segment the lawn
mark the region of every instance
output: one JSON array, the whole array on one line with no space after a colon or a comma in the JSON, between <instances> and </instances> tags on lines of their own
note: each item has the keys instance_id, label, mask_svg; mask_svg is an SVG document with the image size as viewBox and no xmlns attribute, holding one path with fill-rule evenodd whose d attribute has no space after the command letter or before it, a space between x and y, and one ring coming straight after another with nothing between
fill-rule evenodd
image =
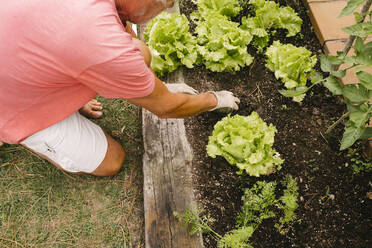
<instances>
[{"instance_id":1,"label":"lawn","mask_svg":"<svg viewBox=\"0 0 372 248\"><path fill-rule=\"evenodd\" d=\"M127 156L124 167L119 174L113 177L101 178L85 175L73 175L62 172L43 159L25 149L19 145L5 145L0 148L0 247L143 247L143 221L142 172L141 162L143 149L142 144L140 109L121 100L107 100L99 97L104 106L104 117L96 122L124 146Z\"/></svg>"}]
</instances>

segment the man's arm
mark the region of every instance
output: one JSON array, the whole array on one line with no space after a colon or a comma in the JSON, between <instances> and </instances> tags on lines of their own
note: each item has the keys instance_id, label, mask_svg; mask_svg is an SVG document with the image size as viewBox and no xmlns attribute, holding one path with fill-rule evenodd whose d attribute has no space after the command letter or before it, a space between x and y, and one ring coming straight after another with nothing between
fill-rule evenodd
<instances>
[{"instance_id":1,"label":"man's arm","mask_svg":"<svg viewBox=\"0 0 372 248\"><path fill-rule=\"evenodd\" d=\"M215 92L210 92L197 95L177 93L171 93L162 81L157 78L152 71L150 66L151 62L151 52L144 42L124 34L123 37L127 43L124 52L117 57L106 62L91 66L79 75L77 79L102 96L109 98L126 98L128 102L132 103L147 109L162 118L181 118L195 115L213 109L226 109L230 111L238 109L239 100L230 92L225 91ZM153 86L152 80L156 80L155 81ZM181 92L184 92L181 88Z\"/></svg>"},{"instance_id":2,"label":"man's arm","mask_svg":"<svg viewBox=\"0 0 372 248\"><path fill-rule=\"evenodd\" d=\"M128 99L126 100L131 103L142 107L148 110L156 115L161 118L182 118L192 116L212 109L217 106L217 99L213 93L204 93L196 95L192 95L179 93L171 93L163 83L162 81L155 77L155 86L153 92L149 95L145 97Z\"/></svg>"},{"instance_id":3,"label":"man's arm","mask_svg":"<svg viewBox=\"0 0 372 248\"><path fill-rule=\"evenodd\" d=\"M137 38L138 39L137 35L136 34L132 28L132 26L126 22L126 27L125 25L126 32L130 34L133 38Z\"/></svg>"}]
</instances>

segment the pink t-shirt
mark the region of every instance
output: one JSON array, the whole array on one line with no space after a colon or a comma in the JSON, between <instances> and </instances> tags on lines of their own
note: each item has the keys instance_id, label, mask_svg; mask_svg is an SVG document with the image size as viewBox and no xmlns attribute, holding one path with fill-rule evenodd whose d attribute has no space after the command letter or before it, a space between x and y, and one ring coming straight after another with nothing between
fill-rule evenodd
<instances>
[{"instance_id":1,"label":"pink t-shirt","mask_svg":"<svg viewBox=\"0 0 372 248\"><path fill-rule=\"evenodd\" d=\"M0 140L10 143L18 143L28 136L53 124L64 119L75 112L91 99L98 94L108 98L131 98L142 97L150 94L154 87L154 75L146 65L139 50L132 41L131 36L126 33L116 11L114 0L14 0L2 2L0 10L1 21L0 26Z\"/></svg>"}]
</instances>

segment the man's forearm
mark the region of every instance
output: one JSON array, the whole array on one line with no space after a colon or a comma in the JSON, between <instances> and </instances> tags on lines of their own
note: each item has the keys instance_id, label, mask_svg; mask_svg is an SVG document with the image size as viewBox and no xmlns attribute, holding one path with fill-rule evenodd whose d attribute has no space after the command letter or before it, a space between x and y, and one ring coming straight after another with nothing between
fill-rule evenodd
<instances>
[{"instance_id":1,"label":"man's forearm","mask_svg":"<svg viewBox=\"0 0 372 248\"><path fill-rule=\"evenodd\" d=\"M192 95L186 94L179 93L175 94L172 94L174 99L172 102L174 103L173 107L168 108L166 112L157 115L161 118L182 118L196 115L209 110L213 108L217 105L217 100L215 96L211 93L204 93L196 95Z\"/></svg>"},{"instance_id":2,"label":"man's forearm","mask_svg":"<svg viewBox=\"0 0 372 248\"><path fill-rule=\"evenodd\" d=\"M149 95L145 97L140 98L128 99L128 101L132 103L142 107L148 110L161 118L182 118L192 116L209 110L213 108L217 105L217 100L213 93L205 93L196 95L192 95L179 93L174 94L170 92L162 81L155 77L155 84L153 92Z\"/></svg>"}]
</instances>

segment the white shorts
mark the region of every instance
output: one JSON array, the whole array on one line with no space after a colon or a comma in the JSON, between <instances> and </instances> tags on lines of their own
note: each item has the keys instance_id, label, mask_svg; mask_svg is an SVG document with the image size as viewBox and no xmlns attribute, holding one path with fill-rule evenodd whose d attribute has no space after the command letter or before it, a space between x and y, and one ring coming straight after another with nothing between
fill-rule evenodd
<instances>
[{"instance_id":1,"label":"white shorts","mask_svg":"<svg viewBox=\"0 0 372 248\"><path fill-rule=\"evenodd\" d=\"M53 125L30 136L20 143L33 150L44 155L59 165L65 170L69 172L80 172L91 173L101 164L105 157L108 145L106 136L101 128L97 125L77 112L65 119Z\"/></svg>"}]
</instances>

